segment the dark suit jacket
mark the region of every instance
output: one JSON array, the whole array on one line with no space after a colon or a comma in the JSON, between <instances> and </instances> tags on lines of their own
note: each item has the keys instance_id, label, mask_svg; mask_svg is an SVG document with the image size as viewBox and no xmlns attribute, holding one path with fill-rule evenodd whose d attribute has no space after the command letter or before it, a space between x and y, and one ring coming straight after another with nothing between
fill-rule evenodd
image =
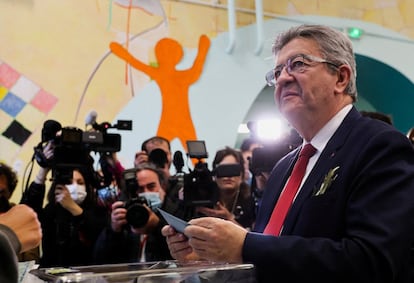
<instances>
[{"instance_id":1,"label":"dark suit jacket","mask_svg":"<svg viewBox=\"0 0 414 283\"><path fill-rule=\"evenodd\" d=\"M404 135L385 123L363 117L353 108L329 141L303 186L286 218L282 236L278 237L270 236L259 233L248 233L243 248L243 259L256 265L260 282L365 282L413 282L408 277L409 270L410 250L414 237L414 154L412 145ZM279 162L272 171L257 218L255 231L262 232L267 224L276 202L297 157L297 149ZM315 196L329 170L338 166L337 177L323 195Z\"/></svg>"},{"instance_id":2,"label":"dark suit jacket","mask_svg":"<svg viewBox=\"0 0 414 283\"><path fill-rule=\"evenodd\" d=\"M96 264L106 264L129 263L139 262L142 249L140 242L140 235L134 234L127 225L121 232L115 232L109 227L104 229L99 236L95 244L93 257ZM145 256L147 262L168 260L172 259L168 247L165 237L161 233L161 229L167 224L159 213L160 212L156 212L161 221L158 224L148 236L146 243Z\"/></svg>"}]
</instances>

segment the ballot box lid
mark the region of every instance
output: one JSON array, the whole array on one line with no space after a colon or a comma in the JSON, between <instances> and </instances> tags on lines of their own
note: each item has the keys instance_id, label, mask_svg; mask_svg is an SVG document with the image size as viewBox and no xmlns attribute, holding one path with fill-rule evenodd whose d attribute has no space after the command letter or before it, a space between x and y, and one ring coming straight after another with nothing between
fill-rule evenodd
<instances>
[{"instance_id":1,"label":"ballot box lid","mask_svg":"<svg viewBox=\"0 0 414 283\"><path fill-rule=\"evenodd\" d=\"M193 282L244 283L256 283L254 268L253 264L239 264L221 263L205 261L180 262L172 260L170 261L163 261L140 263L134 263L101 265L64 267L42 268L32 270L29 272L43 282L64 283L74 282L91 283L123 282L128 283L162 283Z\"/></svg>"}]
</instances>

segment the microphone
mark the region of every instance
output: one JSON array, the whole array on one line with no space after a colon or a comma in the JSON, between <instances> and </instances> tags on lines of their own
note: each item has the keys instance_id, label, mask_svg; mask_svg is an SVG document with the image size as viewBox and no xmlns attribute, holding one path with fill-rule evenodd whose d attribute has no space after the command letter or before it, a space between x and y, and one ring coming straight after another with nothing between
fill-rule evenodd
<instances>
[{"instance_id":1,"label":"microphone","mask_svg":"<svg viewBox=\"0 0 414 283\"><path fill-rule=\"evenodd\" d=\"M176 170L176 172L181 173L184 166L184 161L183 156L181 151L176 151L173 156L173 164Z\"/></svg>"},{"instance_id":2,"label":"microphone","mask_svg":"<svg viewBox=\"0 0 414 283\"><path fill-rule=\"evenodd\" d=\"M61 124L58 122L54 120L46 120L43 125L41 136L41 139L42 143L48 141L53 140L56 136L57 132L61 130L62 128Z\"/></svg>"},{"instance_id":3,"label":"microphone","mask_svg":"<svg viewBox=\"0 0 414 283\"><path fill-rule=\"evenodd\" d=\"M85 118L85 124L86 126L91 125L94 129L97 125L96 121L97 119L97 112L94 110L93 110L89 112Z\"/></svg>"},{"instance_id":4,"label":"microphone","mask_svg":"<svg viewBox=\"0 0 414 283\"><path fill-rule=\"evenodd\" d=\"M96 111L95 110L91 110L85 118L85 124L86 126L91 125L93 128L94 129L100 132L102 132L106 133L106 132L108 128L112 128L112 125L108 122L104 122L100 124L99 125L96 121L98 116Z\"/></svg>"}]
</instances>

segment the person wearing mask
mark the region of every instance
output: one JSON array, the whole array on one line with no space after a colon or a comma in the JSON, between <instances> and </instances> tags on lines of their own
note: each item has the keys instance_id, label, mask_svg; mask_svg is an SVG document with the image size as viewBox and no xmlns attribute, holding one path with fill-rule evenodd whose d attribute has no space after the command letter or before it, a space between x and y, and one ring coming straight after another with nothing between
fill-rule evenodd
<instances>
[{"instance_id":1,"label":"person wearing mask","mask_svg":"<svg viewBox=\"0 0 414 283\"><path fill-rule=\"evenodd\" d=\"M164 205L166 210L179 217L189 219L193 214L193 210L185 206L182 199L183 189L183 182L175 176L172 176L170 170L173 162L172 158L171 147L169 140L161 136L153 136L144 141L141 146L141 151L137 152L135 156L134 164L135 168L141 164L149 162L153 164L163 172L166 182L163 182L162 186L166 194L164 201Z\"/></svg>"},{"instance_id":2,"label":"person wearing mask","mask_svg":"<svg viewBox=\"0 0 414 283\"><path fill-rule=\"evenodd\" d=\"M51 168L47 167L41 167L34 180L23 194L20 203L30 205L37 213L41 223L43 232L42 247L40 262L40 267L70 266L94 264L92 254L95 242L99 234L106 225L109 217L108 212L106 208L98 205L96 191L92 184L95 182L95 173L91 164L78 165L80 167L68 168L54 168L55 172L52 183L47 195L47 204L43 208L43 202L46 191L46 181L47 175ZM49 142L47 146L43 149L45 156L49 159L54 156L53 142Z\"/></svg>"},{"instance_id":3,"label":"person wearing mask","mask_svg":"<svg viewBox=\"0 0 414 283\"><path fill-rule=\"evenodd\" d=\"M214 178L218 188L219 199L215 206L212 208L205 206L200 206L196 208L196 211L202 215L216 217L232 221L248 229L252 229L255 218L255 214L254 199L252 198L249 185L245 182L244 175L244 159L242 153L239 151L229 147L225 147L224 149L218 150L212 163Z\"/></svg>"},{"instance_id":4,"label":"person wearing mask","mask_svg":"<svg viewBox=\"0 0 414 283\"><path fill-rule=\"evenodd\" d=\"M18 260L17 255L21 253L38 247L41 241L42 235L41 225L34 210L26 205L19 204L12 207L5 212L0 214L0 252L1 256L0 273L0 282L18 282L19 278Z\"/></svg>"},{"instance_id":5,"label":"person wearing mask","mask_svg":"<svg viewBox=\"0 0 414 283\"><path fill-rule=\"evenodd\" d=\"M155 261L171 259L167 244L161 233L161 229L166 223L157 210L158 207L165 209L164 200L165 196L165 192L162 187L166 181L164 173L152 163L142 163L136 166L136 178L137 184L136 191L130 194L129 198L125 201L117 201L112 206L111 221L110 226L104 229L101 233L95 247L94 256L97 263L104 264Z\"/></svg>"},{"instance_id":6,"label":"person wearing mask","mask_svg":"<svg viewBox=\"0 0 414 283\"><path fill-rule=\"evenodd\" d=\"M412 282L412 245L414 241L414 206L411 200L414 193L414 150L406 136L388 124L362 116L353 105L357 97L356 82L356 64L351 41L341 31L322 25L300 25L291 28L277 37L273 45L275 67L266 76L268 84L274 86L274 97L280 112L303 138L303 145L290 153L275 166L267 183L253 233L232 222L210 216L191 220L182 235L169 226L162 228L173 257L180 260L201 258L221 262L254 263L259 282L305 282L311 280L319 282L352 282L399 283Z\"/></svg>"}]
</instances>

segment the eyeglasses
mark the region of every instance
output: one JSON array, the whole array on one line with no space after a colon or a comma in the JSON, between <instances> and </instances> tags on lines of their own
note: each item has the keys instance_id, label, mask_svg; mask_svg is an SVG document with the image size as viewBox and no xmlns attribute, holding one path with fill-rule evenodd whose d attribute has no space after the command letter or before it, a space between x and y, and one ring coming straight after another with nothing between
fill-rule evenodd
<instances>
[{"instance_id":1,"label":"eyeglasses","mask_svg":"<svg viewBox=\"0 0 414 283\"><path fill-rule=\"evenodd\" d=\"M266 73L265 77L266 81L269 86L276 86L279 78L282 72L285 67L288 74L291 75L298 73L302 73L310 67L313 66L312 63L326 63L338 68L338 66L334 63L318 57L312 55L298 54L290 58L289 58L285 64L281 64L277 66L273 69Z\"/></svg>"}]
</instances>

